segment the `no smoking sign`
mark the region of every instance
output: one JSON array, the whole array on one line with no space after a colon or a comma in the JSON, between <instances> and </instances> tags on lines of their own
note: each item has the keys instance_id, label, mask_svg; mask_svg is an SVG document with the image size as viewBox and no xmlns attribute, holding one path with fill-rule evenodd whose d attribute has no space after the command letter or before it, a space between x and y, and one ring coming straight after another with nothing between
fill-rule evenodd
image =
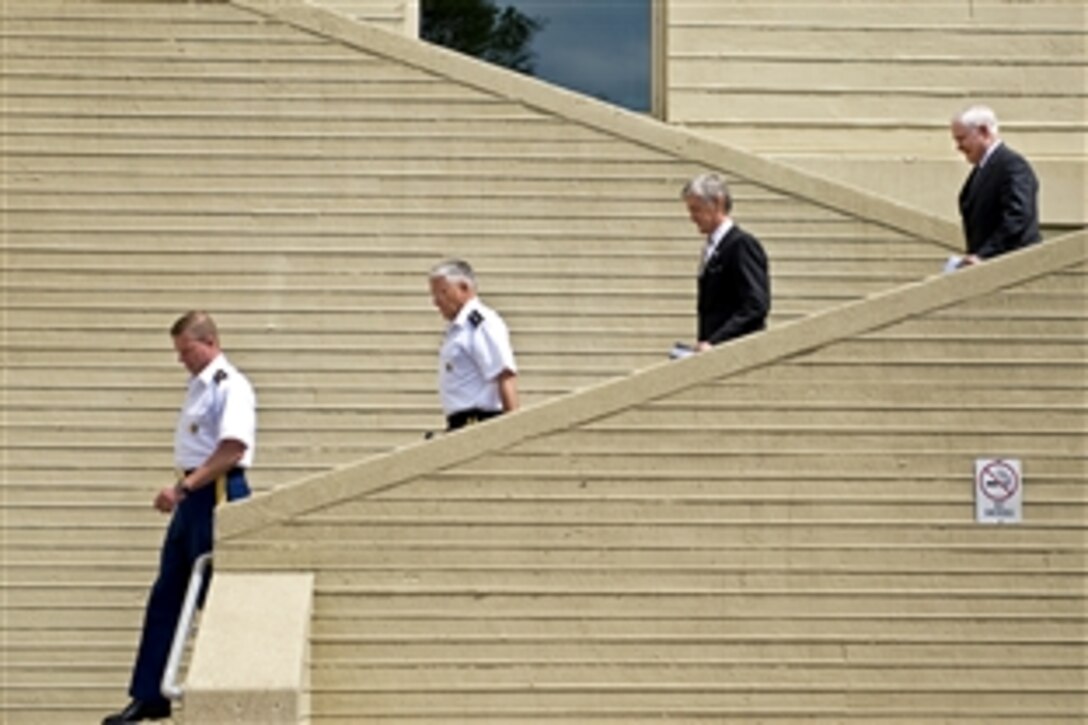
<instances>
[{"instance_id":1,"label":"no smoking sign","mask_svg":"<svg viewBox=\"0 0 1088 725\"><path fill-rule=\"evenodd\" d=\"M1023 485L1021 461L1017 459L977 459L975 465L975 487L976 521L980 523L1019 523L1022 519Z\"/></svg>"}]
</instances>

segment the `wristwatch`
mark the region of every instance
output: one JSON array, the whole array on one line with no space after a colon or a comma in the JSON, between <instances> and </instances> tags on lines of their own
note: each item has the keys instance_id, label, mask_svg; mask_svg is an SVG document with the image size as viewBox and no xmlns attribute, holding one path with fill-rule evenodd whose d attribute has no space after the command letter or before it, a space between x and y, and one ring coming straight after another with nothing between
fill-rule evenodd
<instances>
[{"instance_id":1,"label":"wristwatch","mask_svg":"<svg viewBox=\"0 0 1088 725\"><path fill-rule=\"evenodd\" d=\"M192 491L192 489L186 486L183 480L179 480L174 487L175 493L179 499L187 497Z\"/></svg>"}]
</instances>

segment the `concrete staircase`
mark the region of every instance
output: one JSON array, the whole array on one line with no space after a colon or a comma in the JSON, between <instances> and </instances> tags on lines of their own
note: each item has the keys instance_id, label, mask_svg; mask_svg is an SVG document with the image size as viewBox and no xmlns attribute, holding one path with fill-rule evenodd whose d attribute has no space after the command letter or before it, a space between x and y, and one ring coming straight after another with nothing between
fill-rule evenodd
<instances>
[{"instance_id":1,"label":"concrete staircase","mask_svg":"<svg viewBox=\"0 0 1088 725\"><path fill-rule=\"evenodd\" d=\"M444 256L464 255L481 270L484 294L510 321L522 366L525 403L535 405L657 363L674 340L689 338L693 325L693 273L699 244L676 196L683 181L704 168L721 169L733 182L738 220L763 238L772 258L775 308L772 328L925 276L938 268L958 236L953 226L661 124L295 2L6 2L2 8L3 260L2 401L0 719L11 724L89 721L121 703L164 522L149 506L154 491L170 479L170 435L185 376L173 358L166 327L183 310L201 306L217 314L230 356L255 380L260 400L260 444L253 482L260 492L418 442L423 431L440 426L433 368L441 322L428 300L425 271Z\"/></svg>"},{"instance_id":2,"label":"concrete staircase","mask_svg":"<svg viewBox=\"0 0 1088 725\"><path fill-rule=\"evenodd\" d=\"M316 574L310 692L314 722L689 723L715 722L836 723L1073 723L1084 718L1086 482L1088 235L1080 233L952 277L935 278L816 315L682 362L658 365L473 429L279 489L223 513L218 557L222 568L240 573L309 572ZM1005 527L975 523L974 461L992 455L1021 459L1025 468L1025 521Z\"/></svg>"}]
</instances>

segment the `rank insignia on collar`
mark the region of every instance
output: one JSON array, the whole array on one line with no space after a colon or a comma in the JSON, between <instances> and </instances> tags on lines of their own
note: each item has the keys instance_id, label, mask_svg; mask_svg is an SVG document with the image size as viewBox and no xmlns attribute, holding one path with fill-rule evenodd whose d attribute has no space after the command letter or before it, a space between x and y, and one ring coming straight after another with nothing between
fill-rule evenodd
<instances>
[{"instance_id":1,"label":"rank insignia on collar","mask_svg":"<svg viewBox=\"0 0 1088 725\"><path fill-rule=\"evenodd\" d=\"M468 319L469 323L474 327L478 327L484 320L482 313L478 310L474 310L469 314Z\"/></svg>"},{"instance_id":2,"label":"rank insignia on collar","mask_svg":"<svg viewBox=\"0 0 1088 725\"><path fill-rule=\"evenodd\" d=\"M213 377L213 381L217 384L228 378L228 373L224 370L220 369L215 373Z\"/></svg>"}]
</instances>

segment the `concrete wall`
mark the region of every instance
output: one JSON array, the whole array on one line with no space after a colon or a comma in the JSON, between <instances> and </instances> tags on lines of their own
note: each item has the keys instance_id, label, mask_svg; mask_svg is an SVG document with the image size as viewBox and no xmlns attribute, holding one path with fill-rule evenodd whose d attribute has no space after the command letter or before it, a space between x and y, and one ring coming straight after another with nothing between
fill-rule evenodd
<instances>
[{"instance_id":1,"label":"concrete wall","mask_svg":"<svg viewBox=\"0 0 1088 725\"><path fill-rule=\"evenodd\" d=\"M198 634L184 688L184 722L212 725L296 725L308 721L311 709L308 701L310 662L309 646L313 599L313 575L300 573L269 575L235 574L219 571L201 614Z\"/></svg>"},{"instance_id":2,"label":"concrete wall","mask_svg":"<svg viewBox=\"0 0 1088 725\"><path fill-rule=\"evenodd\" d=\"M906 3L891 0L761 1L667 0L667 67L665 92L668 120L769 157L866 189L950 219L958 219L956 195L969 169L950 141L948 119L970 103L987 103L997 111L1007 143L1028 155L1042 181L1041 215L1048 226L1088 224L1086 81L1087 5L1079 0L940 0Z\"/></svg>"},{"instance_id":3,"label":"concrete wall","mask_svg":"<svg viewBox=\"0 0 1088 725\"><path fill-rule=\"evenodd\" d=\"M418 37L420 22L420 0L308 0L312 5L328 9L366 23L398 33L410 38Z\"/></svg>"},{"instance_id":4,"label":"concrete wall","mask_svg":"<svg viewBox=\"0 0 1088 725\"><path fill-rule=\"evenodd\" d=\"M312 691L315 720L340 723L384 722L631 723L773 722L787 724L1073 723L1084 718L1088 611L1084 574L1088 550L1086 408L1088 238L1083 233L949 277L941 277L828 311L680 363L665 364L466 431L288 487L223 514L218 562L237 571L313 570L316 574ZM1025 467L1024 523L999 527L974 522L974 465L977 457L1019 458Z\"/></svg>"}]
</instances>

